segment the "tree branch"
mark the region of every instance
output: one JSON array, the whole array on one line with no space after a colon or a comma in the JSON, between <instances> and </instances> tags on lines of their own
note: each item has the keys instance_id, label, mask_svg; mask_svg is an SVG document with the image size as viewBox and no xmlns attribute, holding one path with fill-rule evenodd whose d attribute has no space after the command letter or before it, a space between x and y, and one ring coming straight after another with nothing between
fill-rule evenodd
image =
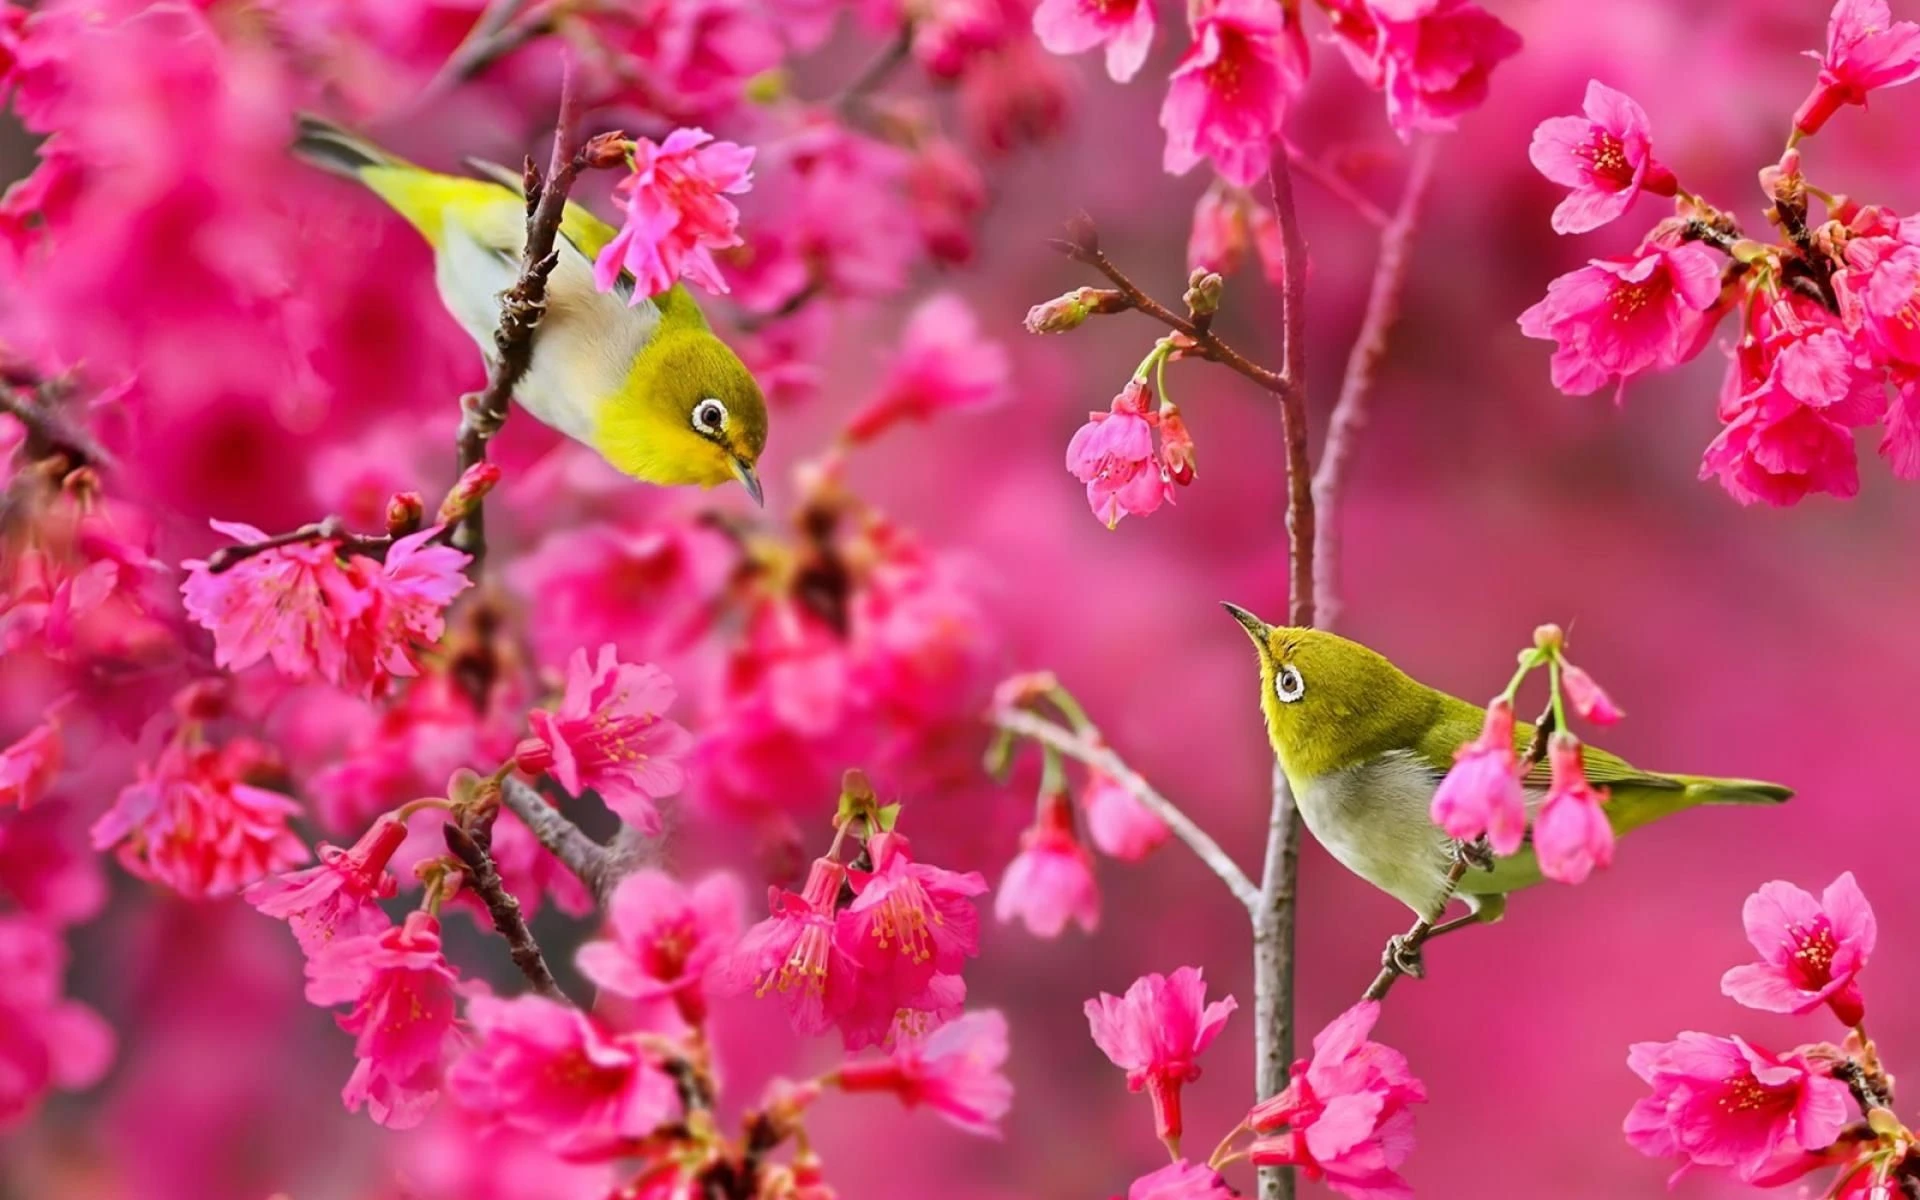
<instances>
[{"instance_id":1,"label":"tree branch","mask_svg":"<svg viewBox=\"0 0 1920 1200\"><path fill-rule=\"evenodd\" d=\"M1300 173L1355 209L1358 214L1371 225L1384 229L1392 220L1386 212L1363 193L1342 174L1313 157L1289 140L1284 144L1291 165L1299 169Z\"/></svg>"},{"instance_id":2,"label":"tree branch","mask_svg":"<svg viewBox=\"0 0 1920 1200\"><path fill-rule=\"evenodd\" d=\"M336 541L344 552L382 560L394 539L387 535L359 535L348 530L343 519L335 515L282 533L269 536L257 542L235 544L221 547L210 553L207 559L208 571L213 574L222 573L257 555L287 546L317 541Z\"/></svg>"},{"instance_id":3,"label":"tree branch","mask_svg":"<svg viewBox=\"0 0 1920 1200\"><path fill-rule=\"evenodd\" d=\"M524 171L527 212L527 234L519 279L502 297L500 323L494 337L495 355L485 390L463 398L463 413L459 430L457 471L460 475L486 459L488 443L506 420L512 395L531 363L535 330L545 310L548 279L559 261L555 247L569 192L581 166L577 136L578 104L571 63L563 63L561 92L550 164L544 177L529 158ZM452 534L449 543L471 555L476 572L485 553L483 510L478 503Z\"/></svg>"},{"instance_id":4,"label":"tree branch","mask_svg":"<svg viewBox=\"0 0 1920 1200\"><path fill-rule=\"evenodd\" d=\"M481 837L449 821L442 828L448 849L462 863L471 886L486 906L496 929L507 941L512 959L539 994L550 999L567 1002L528 927L518 901L505 887L490 853L490 847Z\"/></svg>"},{"instance_id":5,"label":"tree branch","mask_svg":"<svg viewBox=\"0 0 1920 1200\"><path fill-rule=\"evenodd\" d=\"M554 29L551 13L542 13L521 21L522 14L530 7L530 0L494 0L423 92L426 97L436 96L452 85L472 79L494 63Z\"/></svg>"},{"instance_id":6,"label":"tree branch","mask_svg":"<svg viewBox=\"0 0 1920 1200\"><path fill-rule=\"evenodd\" d=\"M502 782L501 803L527 826L537 840L592 891L603 902L622 877L645 857L624 825L611 850L596 842L528 784L510 777Z\"/></svg>"},{"instance_id":7,"label":"tree branch","mask_svg":"<svg viewBox=\"0 0 1920 1200\"><path fill-rule=\"evenodd\" d=\"M1416 147L1399 206L1381 233L1376 268L1366 309L1349 356L1340 394L1331 416L1319 465L1313 479L1313 499L1321 527L1316 547L1317 615L1323 627L1332 628L1339 615L1340 528L1338 508L1353 447L1368 418L1367 405L1399 311L1410 259L1414 232L1436 161L1438 141L1427 137Z\"/></svg>"},{"instance_id":8,"label":"tree branch","mask_svg":"<svg viewBox=\"0 0 1920 1200\"><path fill-rule=\"evenodd\" d=\"M1030 739L1096 769L1116 780L1158 817L1223 881L1235 898L1253 912L1261 895L1235 861L1197 824L1101 742L1092 728L1082 735L1024 710L996 711L991 719L996 727Z\"/></svg>"}]
</instances>

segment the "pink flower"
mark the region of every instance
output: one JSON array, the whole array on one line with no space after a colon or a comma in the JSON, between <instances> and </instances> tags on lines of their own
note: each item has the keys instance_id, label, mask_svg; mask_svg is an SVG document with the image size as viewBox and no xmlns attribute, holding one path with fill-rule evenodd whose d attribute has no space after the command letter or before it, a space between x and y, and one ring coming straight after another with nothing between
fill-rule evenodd
<instances>
[{"instance_id":1,"label":"pink flower","mask_svg":"<svg viewBox=\"0 0 1920 1200\"><path fill-rule=\"evenodd\" d=\"M235 672L270 657L278 671L298 681L318 677L371 696L384 695L394 677L417 676L419 647L436 642L443 631L445 606L472 582L462 573L469 556L448 547L428 544L442 532L437 526L398 540L388 550L384 563L344 553L338 543L327 540L292 544L252 556L217 574L203 561L187 561L188 577L181 587L188 615L215 635L215 663ZM214 528L242 542L258 542L267 536L251 526L214 521Z\"/></svg>"},{"instance_id":2,"label":"pink flower","mask_svg":"<svg viewBox=\"0 0 1920 1200\"><path fill-rule=\"evenodd\" d=\"M1101 852L1123 861L1138 861L1170 838L1171 832L1164 821L1123 785L1096 769L1090 769L1081 797L1088 831L1094 844Z\"/></svg>"},{"instance_id":3,"label":"pink flower","mask_svg":"<svg viewBox=\"0 0 1920 1200\"><path fill-rule=\"evenodd\" d=\"M1551 773L1550 787L1534 823L1533 841L1541 872L1547 878L1572 885L1583 882L1595 867L1609 867L1613 857L1614 833L1603 807L1608 798L1605 789L1594 789L1585 777L1580 740L1564 731L1553 734L1549 746Z\"/></svg>"},{"instance_id":4,"label":"pink flower","mask_svg":"<svg viewBox=\"0 0 1920 1200\"><path fill-rule=\"evenodd\" d=\"M962 299L951 293L939 293L922 303L907 320L899 347L876 394L850 419L846 436L856 444L870 441L895 425L910 421L927 421L939 413L991 407L1005 400L1011 371L1005 346L981 336L977 317Z\"/></svg>"},{"instance_id":5,"label":"pink flower","mask_svg":"<svg viewBox=\"0 0 1920 1200\"><path fill-rule=\"evenodd\" d=\"M1425 1102L1426 1092L1399 1051L1367 1039L1381 1011L1377 1001L1363 1001L1339 1016L1314 1038L1312 1059L1294 1062L1288 1087L1278 1095L1253 1107L1246 1121L1261 1137L1251 1146L1250 1159L1257 1165L1297 1165L1309 1180L1324 1180L1329 1187L1354 1200L1409 1200L1412 1193L1397 1172L1414 1150L1412 1104Z\"/></svg>"},{"instance_id":6,"label":"pink flower","mask_svg":"<svg viewBox=\"0 0 1920 1200\"><path fill-rule=\"evenodd\" d=\"M645 868L623 879L608 903L609 938L585 943L575 957L582 974L608 993L643 1002L672 1002L686 1021L696 1025L704 1019L706 1003L702 984L707 971L729 951L739 935L743 897L739 882L731 875L716 872L689 888L661 872Z\"/></svg>"},{"instance_id":7,"label":"pink flower","mask_svg":"<svg viewBox=\"0 0 1920 1200\"><path fill-rule=\"evenodd\" d=\"M57 932L23 913L0 914L0 1130L12 1127L31 1114L48 1090L74 1091L90 1087L106 1073L116 1047L113 1032L92 1009L63 997L67 952Z\"/></svg>"},{"instance_id":8,"label":"pink flower","mask_svg":"<svg viewBox=\"0 0 1920 1200\"><path fill-rule=\"evenodd\" d=\"M1518 321L1525 336L1556 341L1551 379L1557 388L1570 395L1590 394L1617 377L1620 381L1649 370L1664 369L1691 358L1703 345L1709 322L1702 316L1713 308L1720 295L1719 259L1699 244L1687 243L1672 247L1652 243L1625 257L1592 260L1589 265L1551 281L1546 298L1522 313Z\"/></svg>"},{"instance_id":9,"label":"pink flower","mask_svg":"<svg viewBox=\"0 0 1920 1200\"><path fill-rule=\"evenodd\" d=\"M1084 1005L1094 1041L1115 1065L1126 1071L1131 1091L1147 1090L1153 1105L1157 1135L1176 1151L1183 1129L1180 1094L1183 1085L1198 1078L1201 1072L1194 1060L1214 1039L1238 1004L1231 996L1207 1005L1201 968L1183 966L1171 975L1147 974L1134 981L1123 998L1104 993Z\"/></svg>"},{"instance_id":10,"label":"pink flower","mask_svg":"<svg viewBox=\"0 0 1920 1200\"><path fill-rule=\"evenodd\" d=\"M1654 1089L1652 1095L1637 1102L1624 1123L1628 1144L1650 1157L1683 1156L1691 1166L1731 1168L1741 1179L1753 1180L1780 1157L1824 1149L1834 1143L1846 1123L1850 1096L1846 1085L1819 1071L1798 1052L1779 1057L1738 1039L1688 1032L1669 1043L1638 1043L1631 1047L1627 1064Z\"/></svg>"},{"instance_id":11,"label":"pink flower","mask_svg":"<svg viewBox=\"0 0 1920 1200\"><path fill-rule=\"evenodd\" d=\"M682 1114L675 1082L645 1046L645 1034L610 1034L579 1009L532 994L508 1000L478 994L469 1000L466 1013L476 1042L448 1071L448 1082L459 1103L506 1126L544 1137L555 1152L570 1159L587 1161L625 1156L633 1143Z\"/></svg>"},{"instance_id":12,"label":"pink flower","mask_svg":"<svg viewBox=\"0 0 1920 1200\"><path fill-rule=\"evenodd\" d=\"M1144 64L1156 30L1155 5L1149 0L1043 0L1033 11L1032 26L1043 48L1057 55L1078 54L1105 43L1106 71L1115 82L1128 83Z\"/></svg>"},{"instance_id":13,"label":"pink flower","mask_svg":"<svg viewBox=\"0 0 1920 1200\"><path fill-rule=\"evenodd\" d=\"M1908 21L1894 22L1886 0L1838 0L1830 14L1827 46L1816 85L1795 114L1794 127L1800 134L1815 134L1843 104L1866 105L1869 91L1901 85L1920 77L1920 26Z\"/></svg>"},{"instance_id":14,"label":"pink flower","mask_svg":"<svg viewBox=\"0 0 1920 1200\"><path fill-rule=\"evenodd\" d=\"M553 776L571 793L593 789L610 808L645 834L657 834L662 819L653 801L679 791L686 781L681 761L692 748L692 737L682 726L660 715L675 701L674 683L655 666L619 663L613 645L603 645L592 667L583 648L570 658L565 691L558 710L536 710L528 716L533 732L554 754Z\"/></svg>"},{"instance_id":15,"label":"pink flower","mask_svg":"<svg viewBox=\"0 0 1920 1200\"><path fill-rule=\"evenodd\" d=\"M62 765L62 741L59 729L51 720L37 726L0 752L0 807L12 805L25 810L44 797Z\"/></svg>"},{"instance_id":16,"label":"pink flower","mask_svg":"<svg viewBox=\"0 0 1920 1200\"><path fill-rule=\"evenodd\" d=\"M979 954L978 914L972 898L988 889L978 872L960 873L913 861L906 837L895 833L879 833L867 843L874 870L871 874L854 873L856 899L839 917L837 936L873 987L883 980L903 1001L921 994L935 975L958 975L967 960Z\"/></svg>"},{"instance_id":17,"label":"pink flower","mask_svg":"<svg viewBox=\"0 0 1920 1200\"><path fill-rule=\"evenodd\" d=\"M1113 401L1109 413L1091 413L1089 423L1077 430L1067 449L1067 469L1086 484L1089 507L1111 530L1126 515L1147 515L1172 498L1172 486L1156 453L1153 432L1158 416L1149 412L1152 399L1151 387L1143 380L1132 378Z\"/></svg>"},{"instance_id":18,"label":"pink flower","mask_svg":"<svg viewBox=\"0 0 1920 1200\"><path fill-rule=\"evenodd\" d=\"M1583 106L1585 117L1550 117L1535 129L1530 150L1531 162L1547 179L1574 189L1553 211L1552 228L1563 235L1594 230L1622 215L1641 192L1664 196L1675 195L1678 184L1672 172L1654 160L1646 112L1633 99L1594 80L1589 82Z\"/></svg>"},{"instance_id":19,"label":"pink flower","mask_svg":"<svg viewBox=\"0 0 1920 1200\"><path fill-rule=\"evenodd\" d=\"M321 1007L349 1004L352 1010L336 1019L343 1030L356 1036L357 1067L341 1094L348 1111L358 1111L364 1104L375 1123L400 1130L418 1125L439 1095L445 1047L455 1028L454 996L458 977L443 957L438 919L423 911L414 911L397 927L328 941L311 952L306 967L308 1001Z\"/></svg>"},{"instance_id":20,"label":"pink flower","mask_svg":"<svg viewBox=\"0 0 1920 1200\"><path fill-rule=\"evenodd\" d=\"M300 807L286 796L242 783L245 773L260 762L264 750L253 742L236 741L218 749L175 742L169 744L154 763L140 765L137 780L119 792L114 804L90 829L94 848L103 850L117 845L120 862L131 874L163 884L185 896L196 899L230 895L260 879L307 860L308 850L286 825Z\"/></svg>"},{"instance_id":21,"label":"pink flower","mask_svg":"<svg viewBox=\"0 0 1920 1200\"><path fill-rule=\"evenodd\" d=\"M1522 48L1520 36L1485 10L1467 0L1338 0L1328 5L1334 38L1356 73L1371 87L1385 92L1389 122L1404 141L1416 130L1453 130L1460 116L1485 101L1492 69Z\"/></svg>"},{"instance_id":22,"label":"pink flower","mask_svg":"<svg viewBox=\"0 0 1920 1200\"><path fill-rule=\"evenodd\" d=\"M1238 1194L1228 1187L1220 1175L1208 1166L1190 1163L1184 1158L1134 1180L1128 1191L1127 1200L1233 1200Z\"/></svg>"},{"instance_id":23,"label":"pink flower","mask_svg":"<svg viewBox=\"0 0 1920 1200\"><path fill-rule=\"evenodd\" d=\"M10 907L36 917L56 928L92 919L106 905L107 889L99 858L88 843L73 806L63 801L39 805L0 821L0 894Z\"/></svg>"},{"instance_id":24,"label":"pink flower","mask_svg":"<svg viewBox=\"0 0 1920 1200\"><path fill-rule=\"evenodd\" d=\"M962 265L972 261L975 251L974 224L987 205L987 186L980 168L957 143L938 136L927 136L918 143L903 180L906 195L926 252L936 263Z\"/></svg>"},{"instance_id":25,"label":"pink flower","mask_svg":"<svg viewBox=\"0 0 1920 1200\"><path fill-rule=\"evenodd\" d=\"M1092 933L1099 923L1100 897L1089 854L1074 836L1070 806L1066 796L1054 796L1043 802L1034 826L1023 835L1021 852L1010 863L996 891L995 916L1002 924L1018 918L1033 935L1044 938L1058 937L1071 919L1085 932Z\"/></svg>"},{"instance_id":26,"label":"pink flower","mask_svg":"<svg viewBox=\"0 0 1920 1200\"><path fill-rule=\"evenodd\" d=\"M1876 917L1850 871L1827 887L1819 900L1790 883L1775 880L1762 886L1744 902L1743 919L1750 941L1763 961L1731 968L1722 978L1722 993L1751 1008L1802 1015L1827 1004L1844 1024L1857 1027L1864 1018L1864 1002L1857 980L1874 948L1877 936Z\"/></svg>"},{"instance_id":27,"label":"pink flower","mask_svg":"<svg viewBox=\"0 0 1920 1200\"><path fill-rule=\"evenodd\" d=\"M1510 699L1497 698L1488 705L1480 737L1456 749L1453 765L1437 787L1431 801L1431 819L1450 836L1467 842L1486 834L1496 854L1514 854L1524 841L1526 829L1525 797L1521 782L1523 773L1514 745L1514 718Z\"/></svg>"},{"instance_id":28,"label":"pink flower","mask_svg":"<svg viewBox=\"0 0 1920 1200\"><path fill-rule=\"evenodd\" d=\"M737 208L723 197L748 191L754 151L729 142L716 142L702 129L673 130L662 144L638 138L633 152L634 170L616 186L616 197L624 207L625 219L618 235L602 249L594 264L595 283L602 291L612 290L623 271L630 272L636 283L629 303L635 304L671 289L683 276L707 291L724 294L728 289L712 257L712 250L740 245Z\"/></svg>"},{"instance_id":29,"label":"pink flower","mask_svg":"<svg viewBox=\"0 0 1920 1200\"><path fill-rule=\"evenodd\" d=\"M717 964L713 978L717 989L733 992L753 991L763 997L770 987L781 994L796 1032L810 1036L822 1033L852 1006L861 983L857 964L835 941L835 920L839 891L846 878L846 868L825 858L814 860L802 894L769 888L770 916L749 929L731 955Z\"/></svg>"},{"instance_id":30,"label":"pink flower","mask_svg":"<svg viewBox=\"0 0 1920 1200\"><path fill-rule=\"evenodd\" d=\"M1048 55L1029 39L1014 38L991 53L977 57L960 80L960 119L973 142L995 153L1005 154L1026 144L1042 142L1060 132L1072 109L1074 81L1058 59Z\"/></svg>"},{"instance_id":31,"label":"pink flower","mask_svg":"<svg viewBox=\"0 0 1920 1200\"><path fill-rule=\"evenodd\" d=\"M1009 1054L1007 1021L997 1009L970 1013L944 1025L923 1039L903 1038L888 1058L844 1063L833 1075L842 1089L848 1093L886 1091L896 1094L908 1109L925 1104L957 1128L983 1136L1000 1137L999 1122L1011 1105L1014 1088L1002 1070Z\"/></svg>"},{"instance_id":32,"label":"pink flower","mask_svg":"<svg viewBox=\"0 0 1920 1200\"><path fill-rule=\"evenodd\" d=\"M649 111L685 121L721 116L739 104L749 80L779 65L782 55L781 39L768 12L743 0L626 0L618 5L590 4L566 14L581 21L599 54L586 56L588 62L605 61L622 98ZM791 17L795 4L787 4L785 27L799 32Z\"/></svg>"},{"instance_id":33,"label":"pink flower","mask_svg":"<svg viewBox=\"0 0 1920 1200\"><path fill-rule=\"evenodd\" d=\"M1284 242L1277 216L1269 205L1256 200L1244 190L1217 183L1203 193L1195 208L1188 244L1188 266L1228 275L1238 271L1250 244L1255 253L1265 278L1274 283L1283 280L1286 258Z\"/></svg>"},{"instance_id":34,"label":"pink flower","mask_svg":"<svg viewBox=\"0 0 1920 1200\"><path fill-rule=\"evenodd\" d=\"M1581 718L1600 725L1611 725L1622 719L1624 715L1607 694L1586 671L1570 663L1563 663L1560 675L1565 697Z\"/></svg>"},{"instance_id":35,"label":"pink flower","mask_svg":"<svg viewBox=\"0 0 1920 1200\"><path fill-rule=\"evenodd\" d=\"M319 848L320 866L261 880L246 888L245 899L265 915L288 921L302 949L310 955L335 938L379 933L391 923L374 902L395 895L398 881L387 871L387 863L407 837L407 826L393 815L382 816L355 845L346 851L323 843Z\"/></svg>"},{"instance_id":36,"label":"pink flower","mask_svg":"<svg viewBox=\"0 0 1920 1200\"><path fill-rule=\"evenodd\" d=\"M1308 63L1304 37L1295 10L1254 0L1206 0L1193 9L1193 43L1173 70L1159 120L1168 137L1162 163L1170 174L1184 174L1208 158L1219 174L1232 184L1247 187L1265 174L1288 106L1304 85Z\"/></svg>"}]
</instances>

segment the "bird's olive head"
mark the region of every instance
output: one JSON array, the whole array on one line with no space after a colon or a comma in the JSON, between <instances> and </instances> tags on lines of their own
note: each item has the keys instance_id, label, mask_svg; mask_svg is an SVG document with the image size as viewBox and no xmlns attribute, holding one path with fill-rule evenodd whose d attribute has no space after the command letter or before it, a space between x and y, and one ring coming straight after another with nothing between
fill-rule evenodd
<instances>
[{"instance_id":1,"label":"bird's olive head","mask_svg":"<svg viewBox=\"0 0 1920 1200\"><path fill-rule=\"evenodd\" d=\"M628 385L636 404L630 414L613 414L601 431L603 439L628 442L646 466L641 476L659 484L712 486L738 480L760 504L764 499L755 467L767 441L768 417L763 393L751 373L731 349L704 327L667 331L641 354Z\"/></svg>"},{"instance_id":2,"label":"bird's olive head","mask_svg":"<svg viewBox=\"0 0 1920 1200\"><path fill-rule=\"evenodd\" d=\"M1405 746L1408 733L1400 727L1409 717L1408 707L1428 694L1381 655L1353 641L1315 629L1269 625L1247 610L1227 602L1223 606L1241 624L1256 647L1259 663L1262 707L1272 746L1290 773L1313 775L1351 763L1383 749Z\"/></svg>"}]
</instances>

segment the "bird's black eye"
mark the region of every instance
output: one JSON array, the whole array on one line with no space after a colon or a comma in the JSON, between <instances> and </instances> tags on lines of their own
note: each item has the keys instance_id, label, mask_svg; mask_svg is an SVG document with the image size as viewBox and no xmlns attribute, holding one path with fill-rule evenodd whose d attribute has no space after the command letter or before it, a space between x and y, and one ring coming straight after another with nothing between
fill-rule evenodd
<instances>
[{"instance_id":1,"label":"bird's black eye","mask_svg":"<svg viewBox=\"0 0 1920 1200\"><path fill-rule=\"evenodd\" d=\"M697 431L708 434L719 433L725 429L727 421L727 409L720 400L712 398L701 399L692 412L692 423Z\"/></svg>"},{"instance_id":2,"label":"bird's black eye","mask_svg":"<svg viewBox=\"0 0 1920 1200\"><path fill-rule=\"evenodd\" d=\"M1277 698L1284 703L1290 703L1300 700L1304 694L1305 688L1304 679L1296 668L1291 665L1282 665L1276 673L1274 686Z\"/></svg>"}]
</instances>

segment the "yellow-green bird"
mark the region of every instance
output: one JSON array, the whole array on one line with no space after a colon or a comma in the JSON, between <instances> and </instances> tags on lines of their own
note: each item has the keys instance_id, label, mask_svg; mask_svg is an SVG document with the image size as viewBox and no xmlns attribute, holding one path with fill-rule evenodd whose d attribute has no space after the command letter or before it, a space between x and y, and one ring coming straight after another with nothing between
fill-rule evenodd
<instances>
[{"instance_id":1,"label":"yellow-green bird","mask_svg":"<svg viewBox=\"0 0 1920 1200\"><path fill-rule=\"evenodd\" d=\"M514 392L520 406L544 423L593 448L622 473L658 485L709 487L736 480L763 503L755 465L766 443L768 416L762 392L746 366L713 332L684 284L633 305L633 278L603 294L593 285L592 260L618 231L571 202L561 222L558 264L549 279L546 310L535 333L530 367ZM362 182L417 229L434 249L438 290L446 307L492 361L502 293L517 282L526 235L524 202L519 186L504 172L489 180L440 174L408 163L317 118L301 117L293 150L315 165Z\"/></svg>"},{"instance_id":2,"label":"yellow-green bird","mask_svg":"<svg viewBox=\"0 0 1920 1200\"><path fill-rule=\"evenodd\" d=\"M1259 660L1261 706L1270 741L1308 828L1341 864L1427 918L1438 917L1454 845L1430 817L1431 799L1459 747L1480 735L1485 709L1421 684L1372 649L1330 633L1304 628L1269 626L1244 608L1225 604L1254 642ZM1791 798L1790 789L1765 782L1648 772L1591 746L1583 747L1583 764L1590 781L1611 791L1605 810L1617 835L1700 804L1775 804ZM1471 912L1436 929L1436 933L1502 916L1508 894L1542 879L1529 837L1519 854L1496 860L1491 871L1468 870L1457 888ZM1547 764L1539 763L1523 779L1530 812L1541 804L1549 781ZM1515 723L1516 751L1524 751L1535 735L1532 725Z\"/></svg>"}]
</instances>

